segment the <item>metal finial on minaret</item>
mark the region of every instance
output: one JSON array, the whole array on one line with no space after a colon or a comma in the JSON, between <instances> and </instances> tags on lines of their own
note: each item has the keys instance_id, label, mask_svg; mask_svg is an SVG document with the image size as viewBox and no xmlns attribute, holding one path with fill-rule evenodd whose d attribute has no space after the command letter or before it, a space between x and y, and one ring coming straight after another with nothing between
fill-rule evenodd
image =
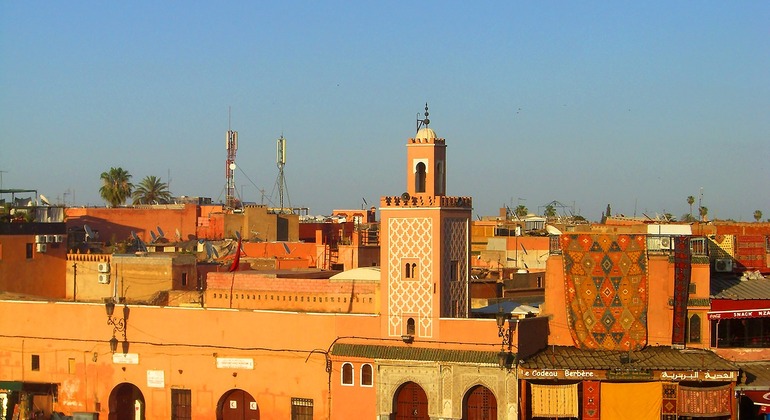
<instances>
[{"instance_id":1,"label":"metal finial on minaret","mask_svg":"<svg viewBox=\"0 0 770 420\"><path fill-rule=\"evenodd\" d=\"M418 112L417 117L417 133L423 126L427 129L430 122L430 121L428 117L429 115L428 109L429 110L427 102L426 101L425 107L424 118L420 120L420 115Z\"/></svg>"}]
</instances>

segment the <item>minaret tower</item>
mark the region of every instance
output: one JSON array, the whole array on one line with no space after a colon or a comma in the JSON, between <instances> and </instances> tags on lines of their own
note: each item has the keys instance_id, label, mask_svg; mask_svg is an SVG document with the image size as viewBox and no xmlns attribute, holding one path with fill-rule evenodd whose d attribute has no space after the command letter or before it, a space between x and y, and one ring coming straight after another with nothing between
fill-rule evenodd
<instances>
[{"instance_id":1,"label":"minaret tower","mask_svg":"<svg viewBox=\"0 0 770 420\"><path fill-rule=\"evenodd\" d=\"M452 197L446 195L446 143L429 126L427 103L423 119L418 113L416 135L407 141L406 191L400 195L380 197L381 223L381 252L383 335L409 339L439 339L440 318L467 317L469 313L468 285L470 261L470 228L472 201L470 197Z\"/></svg>"}]
</instances>

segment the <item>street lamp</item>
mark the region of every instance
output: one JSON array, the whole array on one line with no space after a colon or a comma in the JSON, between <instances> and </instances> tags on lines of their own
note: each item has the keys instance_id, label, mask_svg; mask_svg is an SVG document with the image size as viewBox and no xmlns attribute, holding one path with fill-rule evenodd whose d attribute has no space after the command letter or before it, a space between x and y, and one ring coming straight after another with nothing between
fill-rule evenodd
<instances>
[{"instance_id":1,"label":"street lamp","mask_svg":"<svg viewBox=\"0 0 770 420\"><path fill-rule=\"evenodd\" d=\"M122 337L122 349L124 354L128 353L129 345L126 336L126 328L130 310L127 305L124 305L123 310L123 318L118 318L113 316L115 308L115 301L111 298L105 302L105 308L107 316L107 325L113 326L113 332L112 337L109 341L111 353L116 353L119 341L115 334L121 333Z\"/></svg>"},{"instance_id":2,"label":"street lamp","mask_svg":"<svg viewBox=\"0 0 770 420\"><path fill-rule=\"evenodd\" d=\"M507 312L503 312L501 308L496 315L496 321L498 329L498 335L501 339L501 349L498 355L498 363L501 368L510 368L510 355L511 337L512 329L511 314ZM508 325L506 327L506 321L508 321Z\"/></svg>"}]
</instances>

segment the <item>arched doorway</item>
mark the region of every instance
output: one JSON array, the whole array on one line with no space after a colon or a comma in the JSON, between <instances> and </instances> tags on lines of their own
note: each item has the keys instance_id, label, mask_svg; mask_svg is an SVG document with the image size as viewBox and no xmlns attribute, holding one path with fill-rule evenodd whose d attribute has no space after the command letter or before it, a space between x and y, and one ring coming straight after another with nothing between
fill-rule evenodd
<instances>
[{"instance_id":1,"label":"arched doorway","mask_svg":"<svg viewBox=\"0 0 770 420\"><path fill-rule=\"evenodd\" d=\"M234 389L225 393L220 399L217 405L217 420L259 420L259 409L256 400L246 391L239 389Z\"/></svg>"},{"instance_id":2,"label":"arched doorway","mask_svg":"<svg viewBox=\"0 0 770 420\"><path fill-rule=\"evenodd\" d=\"M417 384L413 382L406 382L399 387L396 392L394 398L394 402L393 413L391 417L394 420L429 420L428 409L428 403L427 396L423 389Z\"/></svg>"},{"instance_id":3,"label":"arched doorway","mask_svg":"<svg viewBox=\"0 0 770 420\"><path fill-rule=\"evenodd\" d=\"M492 420L497 419L497 403L496 398L492 392L487 388L481 385L477 385L469 390L463 400L463 420Z\"/></svg>"},{"instance_id":4,"label":"arched doorway","mask_svg":"<svg viewBox=\"0 0 770 420\"><path fill-rule=\"evenodd\" d=\"M145 401L142 392L134 385L130 383L121 383L114 388L110 394L109 399L109 413L108 418L111 420L145 420Z\"/></svg>"}]
</instances>

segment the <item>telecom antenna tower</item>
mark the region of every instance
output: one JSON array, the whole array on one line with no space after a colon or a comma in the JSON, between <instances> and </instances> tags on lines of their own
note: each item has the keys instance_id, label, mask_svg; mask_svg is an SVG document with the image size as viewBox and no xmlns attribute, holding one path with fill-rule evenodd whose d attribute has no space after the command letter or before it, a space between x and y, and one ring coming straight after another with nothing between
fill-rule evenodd
<instances>
[{"instance_id":1,"label":"telecom antenna tower","mask_svg":"<svg viewBox=\"0 0 770 420\"><path fill-rule=\"evenodd\" d=\"M226 198L225 207L232 210L235 206L236 197L235 196L236 190L234 178L234 174L236 167L235 159L238 146L238 135L237 131L227 130L226 137L227 160L226 163Z\"/></svg>"},{"instance_id":2,"label":"telecom antenna tower","mask_svg":"<svg viewBox=\"0 0 770 420\"><path fill-rule=\"evenodd\" d=\"M291 205L288 195L288 187L285 180L284 173L284 167L286 163L286 139L281 135L277 142L277 158L276 160L279 171L278 177L276 182L278 189L280 210L282 214L285 210L284 201L284 196L286 196L290 209Z\"/></svg>"}]
</instances>

